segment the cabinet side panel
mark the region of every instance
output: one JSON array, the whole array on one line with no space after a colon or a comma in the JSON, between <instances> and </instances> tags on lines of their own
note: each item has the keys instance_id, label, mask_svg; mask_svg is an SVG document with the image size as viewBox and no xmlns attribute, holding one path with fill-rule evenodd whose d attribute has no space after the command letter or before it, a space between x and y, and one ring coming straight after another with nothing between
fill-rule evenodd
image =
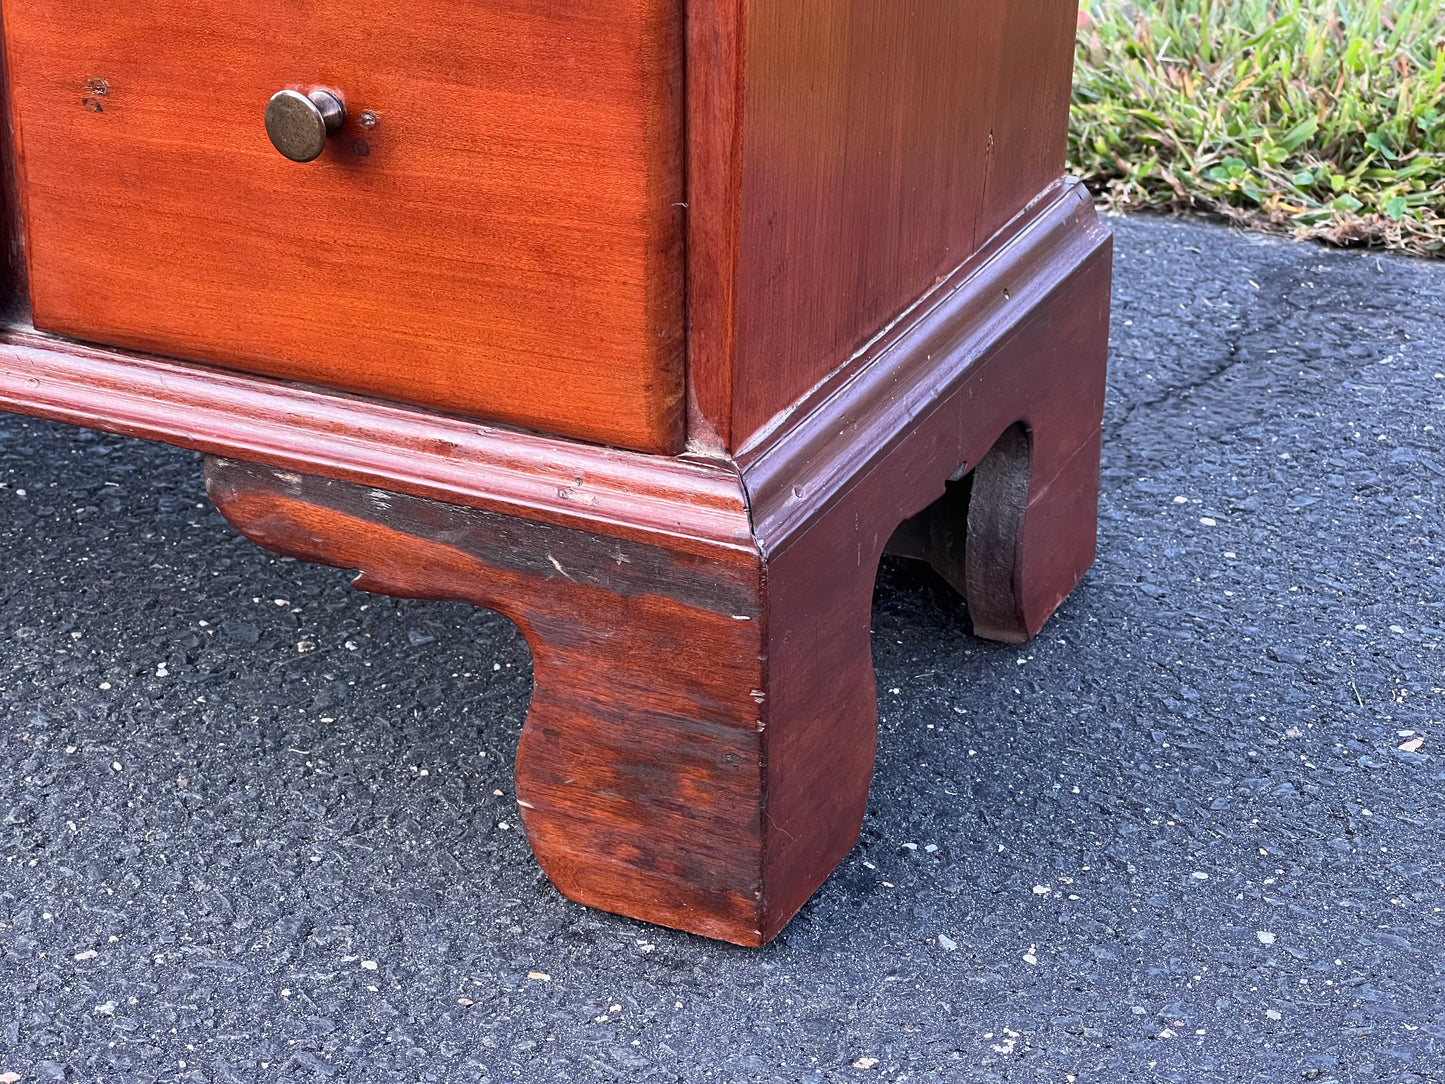
<instances>
[{"instance_id":1,"label":"cabinet side panel","mask_svg":"<svg viewBox=\"0 0 1445 1084\"><path fill-rule=\"evenodd\" d=\"M751 0L746 27L732 434L734 449L863 346L923 294L978 250L998 228L1063 174L1076 0Z\"/></svg>"},{"instance_id":2,"label":"cabinet side panel","mask_svg":"<svg viewBox=\"0 0 1445 1084\"><path fill-rule=\"evenodd\" d=\"M977 244L981 245L1065 172L1078 6L1076 0L1023 0L1012 6L1009 24L1001 41L1002 99L994 103L991 129L995 142L979 224Z\"/></svg>"}]
</instances>

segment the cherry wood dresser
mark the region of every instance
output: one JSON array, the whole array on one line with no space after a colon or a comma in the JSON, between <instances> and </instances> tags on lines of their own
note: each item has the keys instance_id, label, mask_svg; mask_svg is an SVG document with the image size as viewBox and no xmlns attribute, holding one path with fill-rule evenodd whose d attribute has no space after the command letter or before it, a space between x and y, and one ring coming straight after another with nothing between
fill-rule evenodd
<instances>
[{"instance_id":1,"label":"cherry wood dresser","mask_svg":"<svg viewBox=\"0 0 1445 1084\"><path fill-rule=\"evenodd\" d=\"M854 844L866 805L877 727L868 617L875 571L885 549L928 561L963 594L979 635L1019 643L1034 635L1093 560L1111 262L1111 240L1079 183L1063 178L1076 0L315 0L0 1L5 64L3 329L0 333L0 407L200 450L210 497L238 530L274 551L357 571L357 587L404 597L464 600L504 612L524 631L535 660L535 691L516 759L518 806L537 859L562 893L589 905L748 945L773 939Z\"/></svg>"}]
</instances>

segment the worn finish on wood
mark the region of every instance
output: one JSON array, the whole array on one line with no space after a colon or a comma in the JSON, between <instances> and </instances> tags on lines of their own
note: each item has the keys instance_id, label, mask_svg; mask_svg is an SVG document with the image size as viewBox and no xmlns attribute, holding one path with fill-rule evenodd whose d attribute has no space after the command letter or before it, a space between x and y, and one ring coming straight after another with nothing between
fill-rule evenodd
<instances>
[{"instance_id":1,"label":"worn finish on wood","mask_svg":"<svg viewBox=\"0 0 1445 1084\"><path fill-rule=\"evenodd\" d=\"M247 534L284 553L364 570L359 586L415 597L463 599L505 611L525 629L537 659L537 699L518 760L519 791L540 860L562 890L585 903L751 945L773 937L853 845L865 807L877 725L868 626L875 563L901 522L925 516L963 466L980 465L1006 432L1028 433L1027 490L1014 454L1005 485L977 485L954 531L993 532L964 579L971 598L992 600L984 633L1010 639L1034 633L1083 572L1092 556L1109 285L1109 239L1077 185L1064 185L940 289L885 341L802 400L790 424L731 460L657 457L581 445L182 363L132 357L20 331L0 335L0 402L10 408L256 461L210 468L217 503Z\"/></svg>"},{"instance_id":2,"label":"worn finish on wood","mask_svg":"<svg viewBox=\"0 0 1445 1084\"><path fill-rule=\"evenodd\" d=\"M407 597L456 599L497 609L518 623L534 658L534 695L517 756L517 790L522 820L540 864L563 892L583 902L716 937L757 944L764 940L763 801L768 765L765 760L760 566L755 554L719 547L700 555L269 468L211 458L207 463L207 488L220 510L246 535L278 552L361 571L357 587Z\"/></svg>"},{"instance_id":3,"label":"worn finish on wood","mask_svg":"<svg viewBox=\"0 0 1445 1084\"><path fill-rule=\"evenodd\" d=\"M772 939L854 844L863 816L872 769L876 720L868 625L874 568L835 561L835 532L821 529L765 575L761 554L721 546L702 554L596 534L232 460L207 458L207 491L226 517L253 540L283 554L361 571L356 587L406 597L461 600L498 609L518 623L535 659L533 699L516 757L517 792L522 821L540 864L563 894L590 905L750 946Z\"/></svg>"},{"instance_id":4,"label":"worn finish on wood","mask_svg":"<svg viewBox=\"0 0 1445 1084\"><path fill-rule=\"evenodd\" d=\"M675 452L683 442L683 56L680 0L431 0L297 5L274 0L174 5L33 0L5 6L5 33L21 172L34 325L66 335L301 380L647 451ZM272 148L262 121L267 101L278 89L331 88L345 99L349 119L319 160L298 166Z\"/></svg>"},{"instance_id":5,"label":"worn finish on wood","mask_svg":"<svg viewBox=\"0 0 1445 1084\"><path fill-rule=\"evenodd\" d=\"M895 0L751 0L740 13L737 0L702 0L689 6L691 81L711 81L721 65L735 69L733 98L714 89L692 100L690 282L694 352L692 382L697 411L730 449L744 446L758 430L866 344L1058 179L1063 171L1076 5L1066 0L972 3L929 0L901 5Z\"/></svg>"},{"instance_id":6,"label":"worn finish on wood","mask_svg":"<svg viewBox=\"0 0 1445 1084\"><path fill-rule=\"evenodd\" d=\"M281 553L361 571L359 587L409 597L460 599L504 611L521 627L533 650L537 686L516 763L524 824L543 867L564 894L585 903L747 945L774 937L853 845L865 810L877 730L868 621L876 562L901 522L951 509L980 551L968 568L967 590L995 608L975 615L982 633L1012 639L1035 633L1092 560L1109 280L1108 239L1091 215L1075 217L1076 199L1042 218L1032 240L994 264L1033 272L979 342L948 316L977 309L982 297L965 297L916 326L734 478L736 530L717 531L717 512L671 535L643 530L605 535L522 514L502 514L284 470L213 458L208 465L208 490L225 515L247 535ZM785 494L768 484L776 464L805 454L841 397L861 422L847 437L848 484ZM935 504L967 461L982 473L967 503ZM932 399L903 422L887 408L920 392L932 376ZM956 292L994 290L995 276L979 272ZM920 343L943 351L927 366L913 353Z\"/></svg>"},{"instance_id":7,"label":"worn finish on wood","mask_svg":"<svg viewBox=\"0 0 1445 1084\"><path fill-rule=\"evenodd\" d=\"M958 3L809 0L484 1L355 8L319 53L292 48L322 9L281 21L276 0L188 9L157 25L151 9L38 3L5 7L38 326L192 357L174 361L60 339L14 319L0 333L0 406L205 451L209 493L234 525L273 551L360 571L358 587L408 597L464 600L509 614L532 645L537 685L516 761L522 820L542 867L566 895L588 904L750 946L774 938L854 844L866 806L877 729L868 623L876 564L886 546L930 561L964 592L978 633L1018 643L1035 634L1093 560L1109 292L1109 239L1080 184L1060 179L1074 8L1071 0ZM258 113L271 93L297 79L343 92L352 122L374 107L378 124L328 147L309 174L270 150ZM435 410L469 411L562 435L544 436ZM267 377L268 372L374 393L368 399ZM253 90L257 108L247 137L230 120ZM684 154L688 227L686 314L681 255ZM204 88L179 77L228 59ZM224 122L185 129L203 103ZM684 314L690 355L686 394L680 368ZM684 36L688 74L685 128L681 84Z\"/></svg>"}]
</instances>

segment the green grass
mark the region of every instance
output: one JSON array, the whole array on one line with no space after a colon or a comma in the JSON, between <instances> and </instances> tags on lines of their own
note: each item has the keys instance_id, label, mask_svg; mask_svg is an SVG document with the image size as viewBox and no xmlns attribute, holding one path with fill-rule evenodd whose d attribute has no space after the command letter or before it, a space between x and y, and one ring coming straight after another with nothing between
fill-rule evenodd
<instances>
[{"instance_id":1,"label":"green grass","mask_svg":"<svg viewBox=\"0 0 1445 1084\"><path fill-rule=\"evenodd\" d=\"M1071 165L1113 208L1188 208L1221 214L1255 227L1343 244L1382 245L1423 254L1445 255L1445 0L1156 0L1152 3L1082 0L1071 138Z\"/></svg>"}]
</instances>

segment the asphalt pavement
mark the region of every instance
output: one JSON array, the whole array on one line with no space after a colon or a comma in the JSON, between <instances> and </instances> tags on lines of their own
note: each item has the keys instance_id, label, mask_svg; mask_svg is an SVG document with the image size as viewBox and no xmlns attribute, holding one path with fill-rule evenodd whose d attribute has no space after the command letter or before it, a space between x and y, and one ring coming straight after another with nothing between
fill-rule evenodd
<instances>
[{"instance_id":1,"label":"asphalt pavement","mask_svg":"<svg viewBox=\"0 0 1445 1084\"><path fill-rule=\"evenodd\" d=\"M882 721L872 800L859 846L772 947L748 951L586 910L561 898L537 870L517 825L510 764L531 688L529 653L513 625L488 612L353 593L345 573L274 558L237 536L205 502L195 454L5 415L0 422L0 1081L152 1082L955 1081L1442 1081L1445 1069L1445 263L1289 244L1195 222L1114 218L1119 256L1098 563L1039 639L1023 649L973 640L960 602L926 569L888 559L877 581L874 641Z\"/></svg>"}]
</instances>

